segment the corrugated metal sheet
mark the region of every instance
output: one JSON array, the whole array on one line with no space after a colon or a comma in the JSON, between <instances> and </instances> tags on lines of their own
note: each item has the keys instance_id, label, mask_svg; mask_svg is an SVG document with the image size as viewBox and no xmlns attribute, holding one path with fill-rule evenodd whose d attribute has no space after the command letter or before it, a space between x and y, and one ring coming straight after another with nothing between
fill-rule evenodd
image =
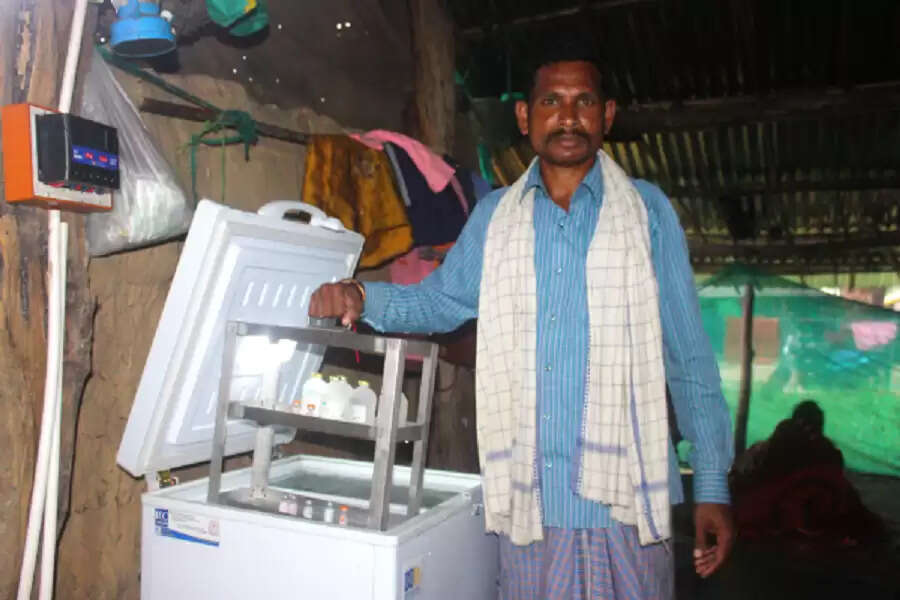
<instances>
[{"instance_id":1,"label":"corrugated metal sheet","mask_svg":"<svg viewBox=\"0 0 900 600\"><path fill-rule=\"evenodd\" d=\"M900 3L886 0L761 1L741 0L613 0L605 2L467 1L449 3L463 38L460 68L466 70L469 92L485 95L522 88L540 39L578 29L593 33L605 56L604 81L620 105L621 117L607 150L630 174L659 183L672 199L688 235L698 270L712 270L739 259L784 272L900 271L900 71ZM497 165L505 179L513 180L531 155L526 143L497 154ZM490 49L502 54L499 60L474 63ZM499 63L505 72L493 71Z\"/></svg>"}]
</instances>

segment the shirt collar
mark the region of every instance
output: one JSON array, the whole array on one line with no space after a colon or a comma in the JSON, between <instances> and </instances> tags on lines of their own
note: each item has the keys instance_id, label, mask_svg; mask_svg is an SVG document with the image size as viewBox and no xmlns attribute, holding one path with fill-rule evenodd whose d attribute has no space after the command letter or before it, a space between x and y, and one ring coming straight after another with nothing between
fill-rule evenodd
<instances>
[{"instance_id":1,"label":"shirt collar","mask_svg":"<svg viewBox=\"0 0 900 600\"><path fill-rule=\"evenodd\" d=\"M596 159L593 166L585 176L580 185L586 186L594 200L598 201L602 199L604 190L602 172L599 159ZM528 170L524 190L526 194L531 188L536 187L546 195L548 194L540 172L539 159L535 158Z\"/></svg>"}]
</instances>

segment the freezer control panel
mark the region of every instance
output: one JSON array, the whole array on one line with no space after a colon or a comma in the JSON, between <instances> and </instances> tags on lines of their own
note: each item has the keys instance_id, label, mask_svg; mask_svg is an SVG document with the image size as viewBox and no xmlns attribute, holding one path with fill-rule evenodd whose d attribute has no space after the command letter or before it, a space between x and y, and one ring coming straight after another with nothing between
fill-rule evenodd
<instances>
[{"instance_id":1,"label":"freezer control panel","mask_svg":"<svg viewBox=\"0 0 900 600\"><path fill-rule=\"evenodd\" d=\"M98 194L104 194L119 188L119 154L117 132L115 128L69 114L51 113L37 117L38 148L38 174L41 181L51 186Z\"/></svg>"}]
</instances>

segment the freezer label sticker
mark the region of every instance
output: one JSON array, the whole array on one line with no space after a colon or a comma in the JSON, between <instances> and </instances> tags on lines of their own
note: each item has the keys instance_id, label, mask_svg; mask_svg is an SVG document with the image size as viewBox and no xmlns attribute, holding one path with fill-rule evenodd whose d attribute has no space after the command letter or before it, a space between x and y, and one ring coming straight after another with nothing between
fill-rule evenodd
<instances>
[{"instance_id":1,"label":"freezer label sticker","mask_svg":"<svg viewBox=\"0 0 900 600\"><path fill-rule=\"evenodd\" d=\"M402 579L402 596L403 600L412 600L420 597L423 570L421 564L416 564L404 569Z\"/></svg>"},{"instance_id":2,"label":"freezer label sticker","mask_svg":"<svg viewBox=\"0 0 900 600\"><path fill-rule=\"evenodd\" d=\"M156 508L154 517L156 533L158 535L214 547L218 547L220 542L220 528L218 520L182 512L170 511L166 509Z\"/></svg>"}]
</instances>

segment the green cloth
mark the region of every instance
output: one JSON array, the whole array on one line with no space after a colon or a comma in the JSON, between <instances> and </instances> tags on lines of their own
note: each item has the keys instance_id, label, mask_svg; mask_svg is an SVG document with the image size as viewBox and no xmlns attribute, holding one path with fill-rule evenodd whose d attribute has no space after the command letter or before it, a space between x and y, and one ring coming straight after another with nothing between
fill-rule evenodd
<instances>
[{"instance_id":1,"label":"green cloth","mask_svg":"<svg viewBox=\"0 0 900 600\"><path fill-rule=\"evenodd\" d=\"M207 8L210 17L216 24L229 29L229 33L236 36L246 36L254 34L267 26L269 22L269 14L265 0L206 0Z\"/></svg>"},{"instance_id":2,"label":"green cloth","mask_svg":"<svg viewBox=\"0 0 900 600\"><path fill-rule=\"evenodd\" d=\"M240 19L233 25L229 28L229 33L236 36L243 37L251 35L265 28L269 22L269 15L266 4L264 0L258 0L258 5L256 9Z\"/></svg>"},{"instance_id":3,"label":"green cloth","mask_svg":"<svg viewBox=\"0 0 900 600\"><path fill-rule=\"evenodd\" d=\"M206 0L207 8L210 18L217 24L223 27L229 27L243 17L254 11L257 7L257 0Z\"/></svg>"}]
</instances>

